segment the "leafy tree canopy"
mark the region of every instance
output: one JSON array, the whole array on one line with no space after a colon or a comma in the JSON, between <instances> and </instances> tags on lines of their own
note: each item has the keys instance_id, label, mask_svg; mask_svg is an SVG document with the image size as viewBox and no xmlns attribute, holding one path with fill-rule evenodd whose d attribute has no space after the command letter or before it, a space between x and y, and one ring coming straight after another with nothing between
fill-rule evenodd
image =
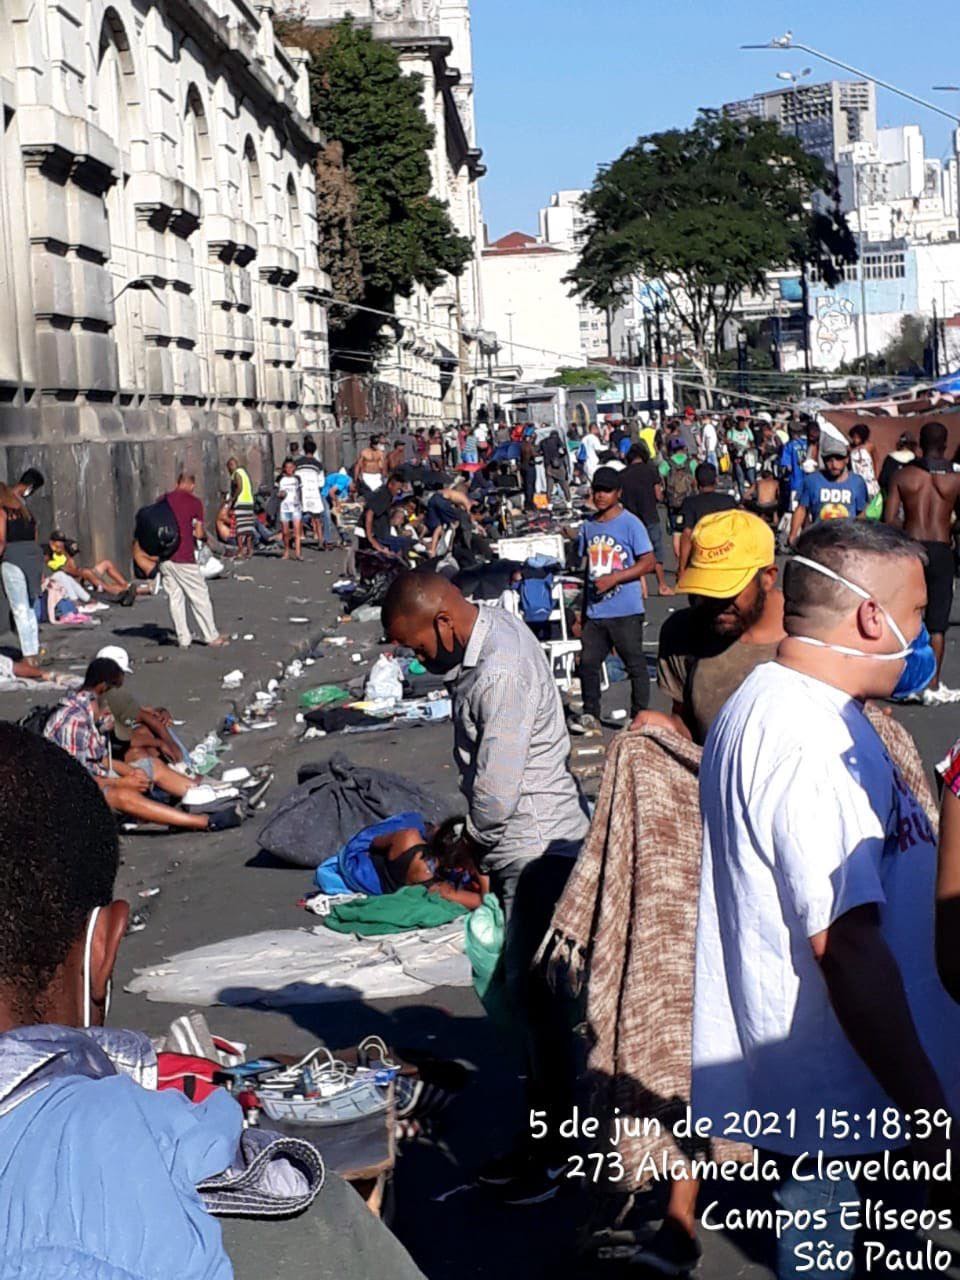
<instances>
[{"instance_id":1,"label":"leafy tree canopy","mask_svg":"<svg viewBox=\"0 0 960 1280\"><path fill-rule=\"evenodd\" d=\"M568 388L580 388L588 386L592 386L598 389L611 389L615 384L612 378L602 369L594 367L585 367L579 368L563 367L557 370L557 374L545 380L544 386L560 386Z\"/></svg>"},{"instance_id":2,"label":"leafy tree canopy","mask_svg":"<svg viewBox=\"0 0 960 1280\"><path fill-rule=\"evenodd\" d=\"M309 71L312 118L325 137L341 147L343 169L352 187L347 203L351 204L349 226L341 229L359 259L361 286L348 300L383 311L392 311L395 295L410 296L416 283L435 291L447 274L459 275L472 255L472 241L456 233L445 203L432 196L429 154L435 138L421 107L422 77L404 74L396 51L347 19L333 27L316 28L290 18L280 28L283 41L300 45L310 53ZM353 310L339 318L338 346L348 349L375 350L384 318ZM336 201L334 221L341 218L344 204L342 191ZM331 264L321 239L320 254ZM321 228L326 213L320 208ZM322 204L326 190L318 192ZM355 361L346 366L356 371Z\"/></svg>"},{"instance_id":3,"label":"leafy tree canopy","mask_svg":"<svg viewBox=\"0 0 960 1280\"><path fill-rule=\"evenodd\" d=\"M675 129L642 137L610 165L602 167L582 204L592 225L578 265L569 278L575 291L599 309L619 303L631 275L654 281L662 303L692 336L693 354L701 364L709 359L708 346L720 344L720 333L743 291L764 289L768 271L814 264L829 285L838 282L838 264L856 259L855 243L840 208L837 179L793 137L782 134L773 122L757 119L738 121L714 111L702 111L690 129Z\"/></svg>"}]
</instances>

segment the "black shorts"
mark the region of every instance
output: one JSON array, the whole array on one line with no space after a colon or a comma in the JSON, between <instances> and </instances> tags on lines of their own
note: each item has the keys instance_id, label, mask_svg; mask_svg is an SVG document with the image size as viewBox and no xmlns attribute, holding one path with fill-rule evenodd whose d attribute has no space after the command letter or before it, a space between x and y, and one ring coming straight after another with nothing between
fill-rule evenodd
<instances>
[{"instance_id":1,"label":"black shorts","mask_svg":"<svg viewBox=\"0 0 960 1280\"><path fill-rule=\"evenodd\" d=\"M954 588L954 559L952 547L945 543L924 541L923 545L928 557L925 573L928 599L925 617L928 633L944 635L949 624Z\"/></svg>"},{"instance_id":2,"label":"black shorts","mask_svg":"<svg viewBox=\"0 0 960 1280\"><path fill-rule=\"evenodd\" d=\"M677 509L667 508L667 519L669 531L673 534L677 534L681 533L684 527L684 520L681 509Z\"/></svg>"}]
</instances>

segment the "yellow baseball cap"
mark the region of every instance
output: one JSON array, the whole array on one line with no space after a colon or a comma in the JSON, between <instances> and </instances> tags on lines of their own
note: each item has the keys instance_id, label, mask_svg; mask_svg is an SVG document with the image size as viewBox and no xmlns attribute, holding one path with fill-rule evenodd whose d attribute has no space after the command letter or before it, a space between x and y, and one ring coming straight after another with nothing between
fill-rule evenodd
<instances>
[{"instance_id":1,"label":"yellow baseball cap","mask_svg":"<svg viewBox=\"0 0 960 1280\"><path fill-rule=\"evenodd\" d=\"M739 510L730 510L704 516L693 529L691 554L686 568L678 579L677 589L684 593L718 599L732 599L746 587L758 571L775 563L775 541L773 532L765 522L755 515Z\"/></svg>"}]
</instances>

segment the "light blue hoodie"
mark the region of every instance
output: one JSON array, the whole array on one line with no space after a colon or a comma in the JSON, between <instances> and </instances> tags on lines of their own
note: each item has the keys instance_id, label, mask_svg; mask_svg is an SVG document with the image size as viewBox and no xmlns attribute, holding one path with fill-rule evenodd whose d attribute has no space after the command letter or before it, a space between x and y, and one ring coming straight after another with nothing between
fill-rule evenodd
<instances>
[{"instance_id":1,"label":"light blue hoodie","mask_svg":"<svg viewBox=\"0 0 960 1280\"><path fill-rule=\"evenodd\" d=\"M241 1160L241 1110L223 1089L196 1105L176 1091L154 1092L156 1059L149 1039L135 1032L34 1025L0 1036L0 1280L230 1280L234 1272L222 1244L220 1225L207 1209L229 1202L229 1170ZM281 1157L266 1180L300 1196L298 1207L312 1200L319 1186L303 1195L306 1184ZM257 1146L274 1136L248 1131ZM205 1200L197 1188L204 1182L214 1193ZM250 1175L242 1173L247 1195L250 1199Z\"/></svg>"}]
</instances>

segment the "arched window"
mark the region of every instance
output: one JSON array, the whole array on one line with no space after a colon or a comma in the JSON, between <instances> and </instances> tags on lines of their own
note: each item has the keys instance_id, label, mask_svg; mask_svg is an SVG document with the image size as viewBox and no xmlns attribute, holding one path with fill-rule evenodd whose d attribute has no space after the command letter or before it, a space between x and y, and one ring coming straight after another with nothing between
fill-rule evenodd
<instances>
[{"instance_id":1,"label":"arched window","mask_svg":"<svg viewBox=\"0 0 960 1280\"><path fill-rule=\"evenodd\" d=\"M119 152L119 170L116 182L107 193L106 200L110 240L110 270L115 312L114 337L117 349L121 402L128 402L143 383L142 321L138 290L129 286L142 274L136 244L136 223L128 186L132 170L132 145L140 135L135 70L126 31L115 10L108 8L102 23L98 53L95 100L91 105L101 127L116 144Z\"/></svg>"},{"instance_id":2,"label":"arched window","mask_svg":"<svg viewBox=\"0 0 960 1280\"><path fill-rule=\"evenodd\" d=\"M241 215L244 220L261 230L264 216L261 179L259 165L253 141L248 135L245 142L240 178L240 205Z\"/></svg>"},{"instance_id":3,"label":"arched window","mask_svg":"<svg viewBox=\"0 0 960 1280\"><path fill-rule=\"evenodd\" d=\"M286 195L282 208L283 232L283 243L296 253L301 254L303 246L303 229L296 185L293 175L289 175L287 180Z\"/></svg>"},{"instance_id":4,"label":"arched window","mask_svg":"<svg viewBox=\"0 0 960 1280\"><path fill-rule=\"evenodd\" d=\"M180 388L181 395L203 400L212 395L212 354L215 348L211 327L213 319L209 273L209 252L207 238L207 216L216 210L216 179L206 115L202 99L195 84L188 89L184 118L182 158L182 180L200 195L200 225L190 238L194 267L194 288L192 294L194 304L196 332L196 376L187 380L187 385Z\"/></svg>"}]
</instances>

